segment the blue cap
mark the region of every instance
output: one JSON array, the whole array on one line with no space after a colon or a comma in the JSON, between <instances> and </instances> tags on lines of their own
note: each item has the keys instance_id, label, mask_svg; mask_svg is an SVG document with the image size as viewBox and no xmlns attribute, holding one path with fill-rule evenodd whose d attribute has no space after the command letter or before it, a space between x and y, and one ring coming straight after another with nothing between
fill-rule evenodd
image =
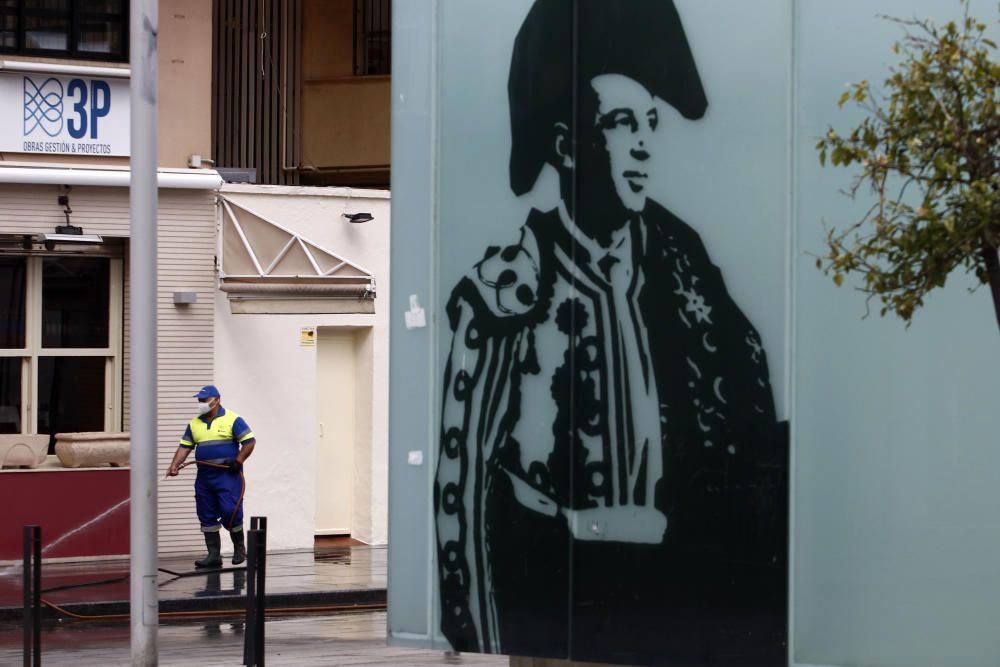
<instances>
[{"instance_id":1,"label":"blue cap","mask_svg":"<svg viewBox=\"0 0 1000 667\"><path fill-rule=\"evenodd\" d=\"M212 397L220 397L221 395L217 387L213 385L206 385L193 397L200 399Z\"/></svg>"}]
</instances>

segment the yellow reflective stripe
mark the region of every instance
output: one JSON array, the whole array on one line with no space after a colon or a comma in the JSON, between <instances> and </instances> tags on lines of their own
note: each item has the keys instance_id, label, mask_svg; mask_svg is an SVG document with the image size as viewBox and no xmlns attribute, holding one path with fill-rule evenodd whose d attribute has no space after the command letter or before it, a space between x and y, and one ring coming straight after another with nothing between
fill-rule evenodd
<instances>
[{"instance_id":1,"label":"yellow reflective stripe","mask_svg":"<svg viewBox=\"0 0 1000 667\"><path fill-rule=\"evenodd\" d=\"M252 432L248 432L247 434L239 438L238 443L242 443L250 439L255 439L255 437L253 433Z\"/></svg>"}]
</instances>

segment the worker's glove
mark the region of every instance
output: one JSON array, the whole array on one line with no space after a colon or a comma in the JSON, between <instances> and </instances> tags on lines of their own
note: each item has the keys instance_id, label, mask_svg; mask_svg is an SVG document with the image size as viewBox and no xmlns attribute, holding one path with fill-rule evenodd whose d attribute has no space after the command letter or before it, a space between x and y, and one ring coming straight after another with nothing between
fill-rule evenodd
<instances>
[{"instance_id":1,"label":"worker's glove","mask_svg":"<svg viewBox=\"0 0 1000 667\"><path fill-rule=\"evenodd\" d=\"M228 471L239 473L242 468L241 464L235 460L228 463Z\"/></svg>"}]
</instances>

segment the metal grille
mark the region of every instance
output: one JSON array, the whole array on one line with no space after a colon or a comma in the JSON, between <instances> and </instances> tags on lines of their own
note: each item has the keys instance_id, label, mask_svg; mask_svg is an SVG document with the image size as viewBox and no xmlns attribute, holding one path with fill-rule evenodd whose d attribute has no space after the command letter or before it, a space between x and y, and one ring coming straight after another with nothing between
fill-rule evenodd
<instances>
[{"instance_id":1,"label":"metal grille","mask_svg":"<svg viewBox=\"0 0 1000 667\"><path fill-rule=\"evenodd\" d=\"M391 0L354 0L354 74L359 76L372 75L391 75Z\"/></svg>"},{"instance_id":2,"label":"metal grille","mask_svg":"<svg viewBox=\"0 0 1000 667\"><path fill-rule=\"evenodd\" d=\"M266 184L294 185L299 183L297 167L300 161L300 86L301 0L214 0L213 79L213 152L217 168L256 170L256 182Z\"/></svg>"}]
</instances>

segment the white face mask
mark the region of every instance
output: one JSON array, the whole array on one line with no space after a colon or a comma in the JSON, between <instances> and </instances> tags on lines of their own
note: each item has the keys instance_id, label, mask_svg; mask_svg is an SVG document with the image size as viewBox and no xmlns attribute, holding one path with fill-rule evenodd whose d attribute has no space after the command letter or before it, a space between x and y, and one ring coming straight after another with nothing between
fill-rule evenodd
<instances>
[{"instance_id":1,"label":"white face mask","mask_svg":"<svg viewBox=\"0 0 1000 667\"><path fill-rule=\"evenodd\" d=\"M204 415L210 412L214 406L211 400L204 402L198 402L198 408L199 414Z\"/></svg>"}]
</instances>

